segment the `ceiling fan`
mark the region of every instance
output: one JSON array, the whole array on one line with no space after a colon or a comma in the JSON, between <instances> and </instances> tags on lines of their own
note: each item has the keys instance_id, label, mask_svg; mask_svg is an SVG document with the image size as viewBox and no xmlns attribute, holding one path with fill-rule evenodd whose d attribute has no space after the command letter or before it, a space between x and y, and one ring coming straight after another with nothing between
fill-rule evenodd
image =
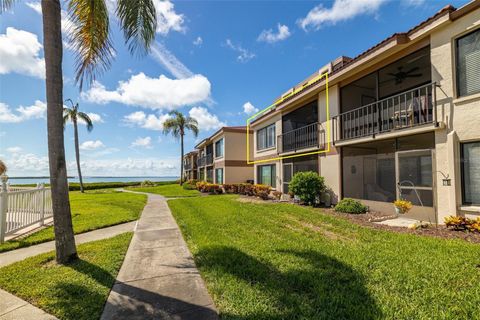
<instances>
[{"instance_id":1,"label":"ceiling fan","mask_svg":"<svg viewBox=\"0 0 480 320\"><path fill-rule=\"evenodd\" d=\"M423 73L413 73L420 69L420 67L415 67L407 71L403 71L403 67L399 65L398 70L398 72L394 73L388 73L388 75L393 76L395 81L395 84L401 84L405 79L410 78L421 77Z\"/></svg>"}]
</instances>

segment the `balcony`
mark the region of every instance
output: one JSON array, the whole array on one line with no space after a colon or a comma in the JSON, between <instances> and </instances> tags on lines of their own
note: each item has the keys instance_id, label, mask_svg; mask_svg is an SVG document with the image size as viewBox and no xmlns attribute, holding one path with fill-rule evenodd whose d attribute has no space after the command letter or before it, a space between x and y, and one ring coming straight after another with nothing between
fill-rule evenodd
<instances>
[{"instance_id":1,"label":"balcony","mask_svg":"<svg viewBox=\"0 0 480 320\"><path fill-rule=\"evenodd\" d=\"M206 165L212 165L213 163L213 155L214 154L210 153L209 154L202 156L197 159L197 165L198 167L202 167Z\"/></svg>"},{"instance_id":2,"label":"balcony","mask_svg":"<svg viewBox=\"0 0 480 320\"><path fill-rule=\"evenodd\" d=\"M302 127L296 129L282 134L277 137L277 152L282 153L299 151L299 150L312 148L323 149L325 148L325 132L322 127L320 123L313 123L306 126Z\"/></svg>"},{"instance_id":3,"label":"balcony","mask_svg":"<svg viewBox=\"0 0 480 320\"><path fill-rule=\"evenodd\" d=\"M334 135L334 140L338 141L359 138L404 129L416 127L429 124L436 125L437 123L435 83L431 83L378 101L347 112L342 113L337 116L333 117Z\"/></svg>"},{"instance_id":4,"label":"balcony","mask_svg":"<svg viewBox=\"0 0 480 320\"><path fill-rule=\"evenodd\" d=\"M190 162L188 162L184 164L184 169L187 170L191 170L192 168L192 163Z\"/></svg>"}]
</instances>

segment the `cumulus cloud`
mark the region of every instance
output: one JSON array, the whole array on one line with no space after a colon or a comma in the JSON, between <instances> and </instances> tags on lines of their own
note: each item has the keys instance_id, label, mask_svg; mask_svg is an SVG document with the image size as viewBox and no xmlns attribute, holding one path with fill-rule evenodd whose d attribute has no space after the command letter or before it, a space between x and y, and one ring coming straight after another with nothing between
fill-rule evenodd
<instances>
[{"instance_id":1,"label":"cumulus cloud","mask_svg":"<svg viewBox=\"0 0 480 320\"><path fill-rule=\"evenodd\" d=\"M124 120L127 124L134 125L141 127L145 129L160 131L163 130L163 124L171 115L165 114L161 114L157 116L153 114L146 115L143 111L138 111L125 116Z\"/></svg>"},{"instance_id":2,"label":"cumulus cloud","mask_svg":"<svg viewBox=\"0 0 480 320\"><path fill-rule=\"evenodd\" d=\"M38 40L37 35L23 30L19 30L12 27L8 27L5 34L0 34L0 74L16 73L36 77L41 79L45 79L45 63L44 59L40 57L40 53L43 46Z\"/></svg>"},{"instance_id":3,"label":"cumulus cloud","mask_svg":"<svg viewBox=\"0 0 480 320\"><path fill-rule=\"evenodd\" d=\"M22 148L17 146L15 147L10 147L6 149L7 152L12 153L18 153L22 152Z\"/></svg>"},{"instance_id":4,"label":"cumulus cloud","mask_svg":"<svg viewBox=\"0 0 480 320\"><path fill-rule=\"evenodd\" d=\"M214 129L218 129L221 127L226 126L226 123L220 121L216 115L209 113L207 109L203 107L193 107L189 112L189 116L197 120L198 124L200 130L204 130L206 131Z\"/></svg>"},{"instance_id":5,"label":"cumulus cloud","mask_svg":"<svg viewBox=\"0 0 480 320\"><path fill-rule=\"evenodd\" d=\"M0 102L0 123L17 123L32 119L44 118L46 111L47 107L45 103L41 101L36 100L34 104L30 106L20 106L14 112L7 104Z\"/></svg>"},{"instance_id":6,"label":"cumulus cloud","mask_svg":"<svg viewBox=\"0 0 480 320\"><path fill-rule=\"evenodd\" d=\"M249 102L246 102L243 106L243 110L245 114L249 115L257 113L260 110L254 106L254 105Z\"/></svg>"},{"instance_id":7,"label":"cumulus cloud","mask_svg":"<svg viewBox=\"0 0 480 320\"><path fill-rule=\"evenodd\" d=\"M277 32L274 32L273 29L263 30L260 34L257 39L257 41L271 43L273 43L287 39L291 34L287 25L281 25L280 22L277 26Z\"/></svg>"},{"instance_id":8,"label":"cumulus cloud","mask_svg":"<svg viewBox=\"0 0 480 320\"><path fill-rule=\"evenodd\" d=\"M90 140L82 143L79 148L82 150L95 150L100 148L104 148L105 146L102 141L98 140Z\"/></svg>"},{"instance_id":9,"label":"cumulus cloud","mask_svg":"<svg viewBox=\"0 0 480 320\"><path fill-rule=\"evenodd\" d=\"M153 78L146 76L143 72L133 76L126 82L120 81L116 89L112 91L107 90L101 83L95 82L89 90L82 94L82 98L90 102L104 104L112 102L118 102L126 105L137 106L154 109L160 109L171 110L179 108L183 106L208 101L210 94L211 85L207 78L201 75L197 75L184 79L170 79L163 75L158 78Z\"/></svg>"},{"instance_id":10,"label":"cumulus cloud","mask_svg":"<svg viewBox=\"0 0 480 320\"><path fill-rule=\"evenodd\" d=\"M139 137L134 141L132 142L131 147L138 147L142 148L151 149L152 147L152 140L150 136L148 136L143 138Z\"/></svg>"},{"instance_id":11,"label":"cumulus cloud","mask_svg":"<svg viewBox=\"0 0 480 320\"><path fill-rule=\"evenodd\" d=\"M234 44L231 39L226 39L225 46L238 53L237 60L238 61L244 63L245 63L256 57L256 55L248 50L237 44Z\"/></svg>"},{"instance_id":12,"label":"cumulus cloud","mask_svg":"<svg viewBox=\"0 0 480 320\"><path fill-rule=\"evenodd\" d=\"M335 0L331 8L325 8L322 4L318 5L308 12L307 16L297 21L298 25L306 31L310 28L316 30L320 29L323 25L334 25L339 22L348 20L360 15L367 14L373 14L377 12L380 6L388 0Z\"/></svg>"},{"instance_id":13,"label":"cumulus cloud","mask_svg":"<svg viewBox=\"0 0 480 320\"><path fill-rule=\"evenodd\" d=\"M154 0L154 4L156 9L157 19L157 27L156 32L163 35L167 35L171 30L183 33L186 31L186 27L184 25L185 18L183 14L178 14L174 9L174 4L168 0Z\"/></svg>"},{"instance_id":14,"label":"cumulus cloud","mask_svg":"<svg viewBox=\"0 0 480 320\"><path fill-rule=\"evenodd\" d=\"M202 37L198 36L193 42L194 45L197 46L201 46L203 44L203 40Z\"/></svg>"}]
</instances>

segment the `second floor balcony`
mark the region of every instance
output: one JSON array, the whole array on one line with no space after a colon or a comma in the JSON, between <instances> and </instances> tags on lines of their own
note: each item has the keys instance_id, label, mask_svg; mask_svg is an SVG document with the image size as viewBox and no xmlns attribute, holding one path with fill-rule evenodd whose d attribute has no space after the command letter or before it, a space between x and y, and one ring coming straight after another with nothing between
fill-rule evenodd
<instances>
[{"instance_id":1,"label":"second floor balcony","mask_svg":"<svg viewBox=\"0 0 480 320\"><path fill-rule=\"evenodd\" d=\"M277 137L277 152L280 153L293 152L312 148L313 149L325 149L325 132L322 127L320 123L316 122L287 132L282 134Z\"/></svg>"},{"instance_id":2,"label":"second floor balcony","mask_svg":"<svg viewBox=\"0 0 480 320\"><path fill-rule=\"evenodd\" d=\"M208 153L208 154L201 156L197 159L197 166L199 167L211 165L213 164L213 155L212 153Z\"/></svg>"},{"instance_id":3,"label":"second floor balcony","mask_svg":"<svg viewBox=\"0 0 480 320\"><path fill-rule=\"evenodd\" d=\"M383 133L425 125L437 125L435 82L415 88L343 113L333 117L334 140L339 141L365 137Z\"/></svg>"}]
</instances>

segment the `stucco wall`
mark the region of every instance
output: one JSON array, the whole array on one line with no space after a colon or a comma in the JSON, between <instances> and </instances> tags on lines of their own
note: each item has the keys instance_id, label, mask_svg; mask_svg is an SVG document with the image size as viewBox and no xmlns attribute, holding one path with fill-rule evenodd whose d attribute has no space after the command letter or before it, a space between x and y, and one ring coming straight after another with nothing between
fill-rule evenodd
<instances>
[{"instance_id":1,"label":"stucco wall","mask_svg":"<svg viewBox=\"0 0 480 320\"><path fill-rule=\"evenodd\" d=\"M460 143L470 141L480 141L480 95L457 98L456 92L455 39L480 27L480 10L477 10L445 26L431 35L431 46L432 80L437 82L441 87L437 89L437 99L439 115L447 128L436 132L436 156L437 204L440 223L446 216L461 212L459 210L462 204L461 192L460 159ZM442 185L443 173L452 179L452 186L448 187Z\"/></svg>"},{"instance_id":2,"label":"stucco wall","mask_svg":"<svg viewBox=\"0 0 480 320\"><path fill-rule=\"evenodd\" d=\"M229 184L236 183L244 183L248 180L253 180L254 178L254 170L253 166L246 167L242 167L228 166L224 172L224 177L225 183Z\"/></svg>"}]
</instances>

